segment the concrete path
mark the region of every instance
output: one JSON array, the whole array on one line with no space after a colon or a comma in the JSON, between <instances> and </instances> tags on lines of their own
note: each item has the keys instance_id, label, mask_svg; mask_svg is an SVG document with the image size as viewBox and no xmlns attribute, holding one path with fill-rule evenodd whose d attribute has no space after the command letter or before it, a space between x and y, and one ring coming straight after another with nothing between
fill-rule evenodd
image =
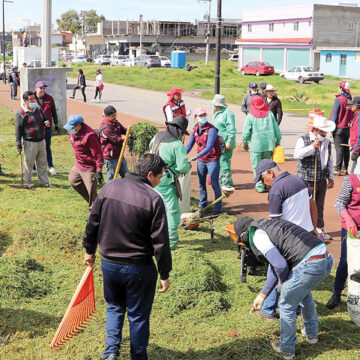
<instances>
[{"instance_id":1,"label":"concrete path","mask_svg":"<svg viewBox=\"0 0 360 360\"><path fill-rule=\"evenodd\" d=\"M109 104L114 105L120 112L149 120L163 124L164 120L163 107L167 100L166 92L141 89L114 84L106 83L104 89L101 103L92 103L102 108ZM285 147L285 153L291 157L297 137L305 131L307 122L307 118L302 115L291 114L285 113L280 127L283 137L281 145ZM183 98L187 107L193 112L195 108L200 106L205 108L209 111L209 115L213 113L211 102L205 99L199 98L195 92L189 91L184 93ZM241 133L245 116L241 111L240 105L234 104L229 104L229 108L234 112L236 121L237 133L237 143L241 142ZM89 104L94 97L95 89L93 81L87 81L87 85L86 92ZM75 84L76 79L69 77L68 82L69 85ZM82 94L77 90L76 99L82 101ZM190 128L194 126L193 116L189 116ZM68 97L72 95L72 90L68 89Z\"/></svg>"}]
</instances>

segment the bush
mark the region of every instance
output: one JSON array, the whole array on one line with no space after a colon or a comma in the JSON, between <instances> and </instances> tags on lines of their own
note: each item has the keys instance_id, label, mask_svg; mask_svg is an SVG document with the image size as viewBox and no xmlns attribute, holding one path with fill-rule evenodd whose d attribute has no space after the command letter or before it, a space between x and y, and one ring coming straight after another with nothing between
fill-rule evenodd
<instances>
[{"instance_id":1,"label":"bush","mask_svg":"<svg viewBox=\"0 0 360 360\"><path fill-rule=\"evenodd\" d=\"M131 127L131 133L135 135L135 140L130 138L128 142L129 149L132 155L140 156L145 153L149 151L149 145L151 140L155 136L158 131L154 124L148 121L139 122Z\"/></svg>"}]
</instances>

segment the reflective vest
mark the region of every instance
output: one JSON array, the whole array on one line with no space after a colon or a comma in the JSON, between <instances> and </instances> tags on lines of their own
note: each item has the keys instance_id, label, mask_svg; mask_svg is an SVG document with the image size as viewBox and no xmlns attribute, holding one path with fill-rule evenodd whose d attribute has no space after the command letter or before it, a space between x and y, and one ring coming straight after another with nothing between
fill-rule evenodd
<instances>
[{"instance_id":1,"label":"reflective vest","mask_svg":"<svg viewBox=\"0 0 360 360\"><path fill-rule=\"evenodd\" d=\"M200 153L206 146L210 129L215 128L212 124L208 123L207 123L202 127L200 135L199 132L199 124L196 125L193 130L193 134L195 141L197 145L197 153ZM217 134L216 139L214 146L209 153L208 153L200 158L198 159L201 161L206 163L219 160L219 159L221 155L218 135Z\"/></svg>"},{"instance_id":2,"label":"reflective vest","mask_svg":"<svg viewBox=\"0 0 360 360\"><path fill-rule=\"evenodd\" d=\"M359 230L360 226L360 181L357 175L353 174L349 174L349 179L352 189L351 198L349 203L346 207L346 209L350 215L353 219ZM346 221L342 218L342 228L347 229L346 225Z\"/></svg>"},{"instance_id":3,"label":"reflective vest","mask_svg":"<svg viewBox=\"0 0 360 360\"><path fill-rule=\"evenodd\" d=\"M174 100L169 100L165 106L163 107L163 111L165 115L166 121L168 120L166 117L166 111L165 109L167 105L170 105L173 115L173 117L175 117L179 115L182 115L186 117L185 103L182 100L180 103L176 103L172 101Z\"/></svg>"},{"instance_id":4,"label":"reflective vest","mask_svg":"<svg viewBox=\"0 0 360 360\"><path fill-rule=\"evenodd\" d=\"M355 147L358 138L359 120L359 112L355 113L353 120L350 125L350 145L351 147Z\"/></svg>"},{"instance_id":5,"label":"reflective vest","mask_svg":"<svg viewBox=\"0 0 360 360\"><path fill-rule=\"evenodd\" d=\"M37 97L36 96L36 101L37 103L41 108L46 117L49 121L51 126L50 125L50 129L52 125L52 107L54 102L53 97L45 93L44 97L42 98L43 100L42 106L39 102Z\"/></svg>"}]
</instances>

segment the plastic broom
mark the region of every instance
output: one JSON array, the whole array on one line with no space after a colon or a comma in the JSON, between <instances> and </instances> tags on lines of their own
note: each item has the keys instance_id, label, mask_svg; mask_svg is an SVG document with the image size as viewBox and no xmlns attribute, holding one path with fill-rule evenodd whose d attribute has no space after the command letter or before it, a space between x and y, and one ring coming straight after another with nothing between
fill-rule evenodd
<instances>
[{"instance_id":1,"label":"plastic broom","mask_svg":"<svg viewBox=\"0 0 360 360\"><path fill-rule=\"evenodd\" d=\"M94 280L93 275L93 267L87 267L75 292L60 324L50 345L53 350L63 345L82 332L85 328L94 318L96 314L95 305Z\"/></svg>"}]
</instances>

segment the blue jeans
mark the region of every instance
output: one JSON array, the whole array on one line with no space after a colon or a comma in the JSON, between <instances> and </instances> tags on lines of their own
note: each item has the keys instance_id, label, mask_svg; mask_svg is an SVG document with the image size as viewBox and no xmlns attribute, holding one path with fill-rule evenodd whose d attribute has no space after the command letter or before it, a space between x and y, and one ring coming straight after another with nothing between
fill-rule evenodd
<instances>
[{"instance_id":1,"label":"blue jeans","mask_svg":"<svg viewBox=\"0 0 360 360\"><path fill-rule=\"evenodd\" d=\"M279 294L277 290L277 285L268 296L265 300L263 305L262 307L262 311L267 315L272 316L276 316L276 310L278 307L278 302ZM268 269L267 276L269 276L270 269L270 265L269 264Z\"/></svg>"},{"instance_id":2,"label":"blue jeans","mask_svg":"<svg viewBox=\"0 0 360 360\"><path fill-rule=\"evenodd\" d=\"M215 161L207 162L203 162L198 159L197 164L198 178L200 194L200 200L198 204L199 207L207 207L207 199L206 178L208 173L211 181L211 185L214 191L215 199L219 198L222 194L219 182L220 164L219 160ZM222 208L222 203L220 202L214 206L214 211L220 212Z\"/></svg>"},{"instance_id":3,"label":"blue jeans","mask_svg":"<svg viewBox=\"0 0 360 360\"><path fill-rule=\"evenodd\" d=\"M118 161L120 159L104 159L105 167L106 165L107 177L107 182L111 181L113 179ZM123 158L119 171L119 175L123 178L125 175L125 174L129 172L125 158Z\"/></svg>"},{"instance_id":4,"label":"blue jeans","mask_svg":"<svg viewBox=\"0 0 360 360\"><path fill-rule=\"evenodd\" d=\"M111 353L119 357L120 345L122 338L122 329L126 311L128 316L130 331L130 343L131 347L130 351L132 360L147 360L147 349L149 338L149 322L156 286L157 276L157 272L154 262L148 265L136 266L118 265L101 260L104 286L104 297L107 304L106 333L106 347L102 357L107 358Z\"/></svg>"},{"instance_id":5,"label":"blue jeans","mask_svg":"<svg viewBox=\"0 0 360 360\"><path fill-rule=\"evenodd\" d=\"M45 137L46 151L48 167L50 168L53 167L52 153L51 150L51 141L52 135L51 128L45 128Z\"/></svg>"},{"instance_id":6,"label":"blue jeans","mask_svg":"<svg viewBox=\"0 0 360 360\"><path fill-rule=\"evenodd\" d=\"M332 255L328 255L324 258L301 263L294 267L291 271L287 280L283 283L279 300L280 322L280 348L283 353L288 354L295 354L296 334L296 310L299 305L301 306L301 312L306 334L308 338L318 338L318 318L315 303L312 296L311 291L327 278L330 273L333 263Z\"/></svg>"},{"instance_id":7,"label":"blue jeans","mask_svg":"<svg viewBox=\"0 0 360 360\"><path fill-rule=\"evenodd\" d=\"M341 254L340 259L336 273L335 281L334 286L334 293L340 295L344 289L348 274L347 255L347 230L343 228L341 230Z\"/></svg>"}]
</instances>

